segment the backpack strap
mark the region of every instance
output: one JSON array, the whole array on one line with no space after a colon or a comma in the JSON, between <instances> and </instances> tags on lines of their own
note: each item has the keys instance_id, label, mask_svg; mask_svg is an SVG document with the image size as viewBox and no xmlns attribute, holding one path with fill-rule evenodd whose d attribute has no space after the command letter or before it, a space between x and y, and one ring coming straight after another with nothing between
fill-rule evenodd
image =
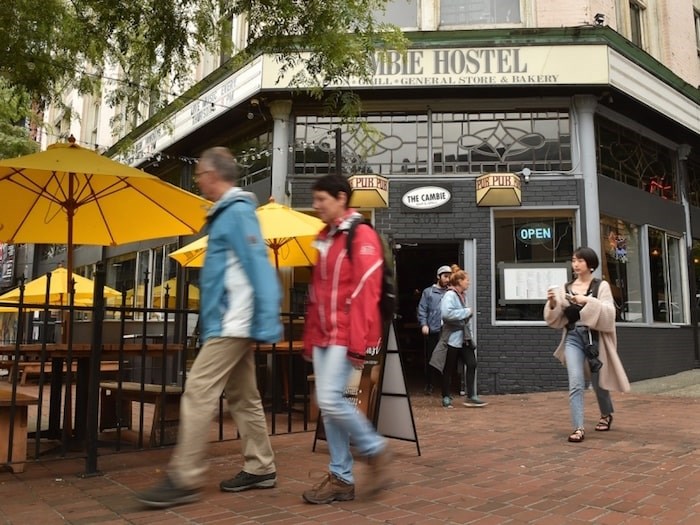
<instances>
[{"instance_id":1,"label":"backpack strap","mask_svg":"<svg viewBox=\"0 0 700 525\"><path fill-rule=\"evenodd\" d=\"M349 260L352 261L352 249L356 230L359 225L365 224L373 229L372 224L363 218L356 220L352 221L351 225L347 232L346 249L347 255Z\"/></svg>"},{"instance_id":2,"label":"backpack strap","mask_svg":"<svg viewBox=\"0 0 700 525\"><path fill-rule=\"evenodd\" d=\"M589 295L597 298L598 291L601 283L601 279L595 278L593 278L585 295Z\"/></svg>"},{"instance_id":3,"label":"backpack strap","mask_svg":"<svg viewBox=\"0 0 700 525\"><path fill-rule=\"evenodd\" d=\"M589 295L597 298L598 291L601 283L601 279L597 278L593 278L590 283L588 288L585 294L587 296ZM565 283L565 291L571 295L571 286L574 280Z\"/></svg>"}]
</instances>

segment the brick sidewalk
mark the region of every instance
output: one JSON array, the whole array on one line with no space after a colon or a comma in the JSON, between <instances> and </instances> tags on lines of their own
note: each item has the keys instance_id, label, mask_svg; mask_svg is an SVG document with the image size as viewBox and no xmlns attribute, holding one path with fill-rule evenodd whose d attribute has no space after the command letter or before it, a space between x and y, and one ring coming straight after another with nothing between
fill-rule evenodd
<instances>
[{"instance_id":1,"label":"brick sidewalk","mask_svg":"<svg viewBox=\"0 0 700 525\"><path fill-rule=\"evenodd\" d=\"M447 523L511 524L665 524L700 523L700 417L700 399L641 394L612 394L617 410L611 433L593 432L597 415L594 394L586 392L586 440L579 445L566 442L570 427L566 391L486 397L489 407L469 410L456 403L454 411L441 409L439 398L416 395L412 399L422 455L417 457L415 444L391 440L396 457L391 469L394 479L377 501L361 500L363 478L367 472L365 464L356 465L358 500L318 506L302 503L301 494L326 467L327 457L323 441L312 454L313 432L271 437L277 455L278 485L275 489L230 494L218 492L218 482L240 470L239 441L212 444L208 483L200 502L163 511L142 510L131 493L150 486L159 478L172 449L101 456L98 464L104 475L86 479L77 476L85 467L81 459L29 464L24 474L0 473L0 523L17 524L181 524L330 523L438 524Z\"/></svg>"}]
</instances>

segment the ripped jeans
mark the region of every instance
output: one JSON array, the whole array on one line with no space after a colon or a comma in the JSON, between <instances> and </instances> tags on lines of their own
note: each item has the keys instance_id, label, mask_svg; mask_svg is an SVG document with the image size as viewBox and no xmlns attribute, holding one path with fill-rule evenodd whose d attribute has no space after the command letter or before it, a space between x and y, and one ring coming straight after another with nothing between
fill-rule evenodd
<instances>
[{"instance_id":1,"label":"ripped jeans","mask_svg":"<svg viewBox=\"0 0 700 525\"><path fill-rule=\"evenodd\" d=\"M574 429L584 428L584 394L586 387L585 373L586 359L584 348L588 341L588 328L584 326L578 326L567 332L565 340L565 357L569 386L569 400L572 424ZM609 391L602 388L598 385L599 373L591 374L591 381L597 400L601 415L613 414L613 406Z\"/></svg>"}]
</instances>

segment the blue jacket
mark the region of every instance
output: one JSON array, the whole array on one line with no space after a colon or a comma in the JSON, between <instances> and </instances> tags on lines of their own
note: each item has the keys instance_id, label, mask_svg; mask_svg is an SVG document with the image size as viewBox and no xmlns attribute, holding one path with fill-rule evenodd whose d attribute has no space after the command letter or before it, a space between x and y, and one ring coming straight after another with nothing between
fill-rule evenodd
<instances>
[{"instance_id":1,"label":"blue jacket","mask_svg":"<svg viewBox=\"0 0 700 525\"><path fill-rule=\"evenodd\" d=\"M442 325L442 318L440 306L441 301L447 289L441 287L435 284L424 289L418 307L417 318L420 327L428 325L430 333L439 333Z\"/></svg>"},{"instance_id":2,"label":"blue jacket","mask_svg":"<svg viewBox=\"0 0 700 525\"><path fill-rule=\"evenodd\" d=\"M217 201L208 213L206 230L209 236L205 260L200 276L200 325L202 342L215 337L241 337L269 343L280 341L282 333L280 317L281 296L278 278L268 259L267 250L255 211L257 203L255 196L234 186Z\"/></svg>"},{"instance_id":3,"label":"blue jacket","mask_svg":"<svg viewBox=\"0 0 700 525\"><path fill-rule=\"evenodd\" d=\"M451 331L447 343L451 346L461 348L465 338L465 331L468 322L472 315L472 310L466 304L466 298L462 301L455 290L450 288L445 294L441 302L441 311L445 329Z\"/></svg>"}]
</instances>

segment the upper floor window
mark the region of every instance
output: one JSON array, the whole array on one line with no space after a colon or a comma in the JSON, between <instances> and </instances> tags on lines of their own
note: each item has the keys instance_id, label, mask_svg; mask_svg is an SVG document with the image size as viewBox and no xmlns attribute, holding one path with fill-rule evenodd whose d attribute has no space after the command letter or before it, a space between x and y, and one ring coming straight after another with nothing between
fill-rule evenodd
<instances>
[{"instance_id":1,"label":"upper floor window","mask_svg":"<svg viewBox=\"0 0 700 525\"><path fill-rule=\"evenodd\" d=\"M698 54L700 56L700 9L696 8L694 10L694 20L695 30L696 46Z\"/></svg>"},{"instance_id":2,"label":"upper floor window","mask_svg":"<svg viewBox=\"0 0 700 525\"><path fill-rule=\"evenodd\" d=\"M569 115L564 112L551 111L543 112L454 113L432 113L433 173L452 173L465 172L478 173L494 171L519 171L525 167L537 171L566 171L572 169Z\"/></svg>"},{"instance_id":3,"label":"upper floor window","mask_svg":"<svg viewBox=\"0 0 700 525\"><path fill-rule=\"evenodd\" d=\"M689 203L693 206L700 207L700 155L692 150L686 161L687 176L688 182L688 197Z\"/></svg>"},{"instance_id":4,"label":"upper floor window","mask_svg":"<svg viewBox=\"0 0 700 525\"><path fill-rule=\"evenodd\" d=\"M387 114L367 115L362 125L343 127L341 136L343 172L348 173L369 173L405 175L428 175L448 173L480 173L494 171L519 171L525 167L538 171L567 171L572 169L569 118L566 112L549 111L513 112L435 113L429 111L426 115ZM297 118L295 154L295 173L302 174L328 173L335 169L336 147L332 131L339 125L328 118L310 116Z\"/></svg>"},{"instance_id":5,"label":"upper floor window","mask_svg":"<svg viewBox=\"0 0 700 525\"><path fill-rule=\"evenodd\" d=\"M671 150L646 137L602 117L596 117L596 127L598 150L597 160L599 173L624 183L644 190L665 199L677 200L678 194L674 166L674 155Z\"/></svg>"},{"instance_id":6,"label":"upper floor window","mask_svg":"<svg viewBox=\"0 0 700 525\"><path fill-rule=\"evenodd\" d=\"M521 23L520 6L520 0L471 0L467 2L463 0L440 0L440 26L467 25L483 25L505 23L517 24Z\"/></svg>"},{"instance_id":7,"label":"upper floor window","mask_svg":"<svg viewBox=\"0 0 700 525\"><path fill-rule=\"evenodd\" d=\"M389 0L386 4L384 11L378 11L373 18L379 22L393 24L401 28L418 28L418 0Z\"/></svg>"},{"instance_id":8,"label":"upper floor window","mask_svg":"<svg viewBox=\"0 0 700 525\"><path fill-rule=\"evenodd\" d=\"M630 16L630 40L640 47L644 48L644 36L643 32L644 28L644 21L646 6L639 0L630 0L629 4Z\"/></svg>"}]
</instances>

